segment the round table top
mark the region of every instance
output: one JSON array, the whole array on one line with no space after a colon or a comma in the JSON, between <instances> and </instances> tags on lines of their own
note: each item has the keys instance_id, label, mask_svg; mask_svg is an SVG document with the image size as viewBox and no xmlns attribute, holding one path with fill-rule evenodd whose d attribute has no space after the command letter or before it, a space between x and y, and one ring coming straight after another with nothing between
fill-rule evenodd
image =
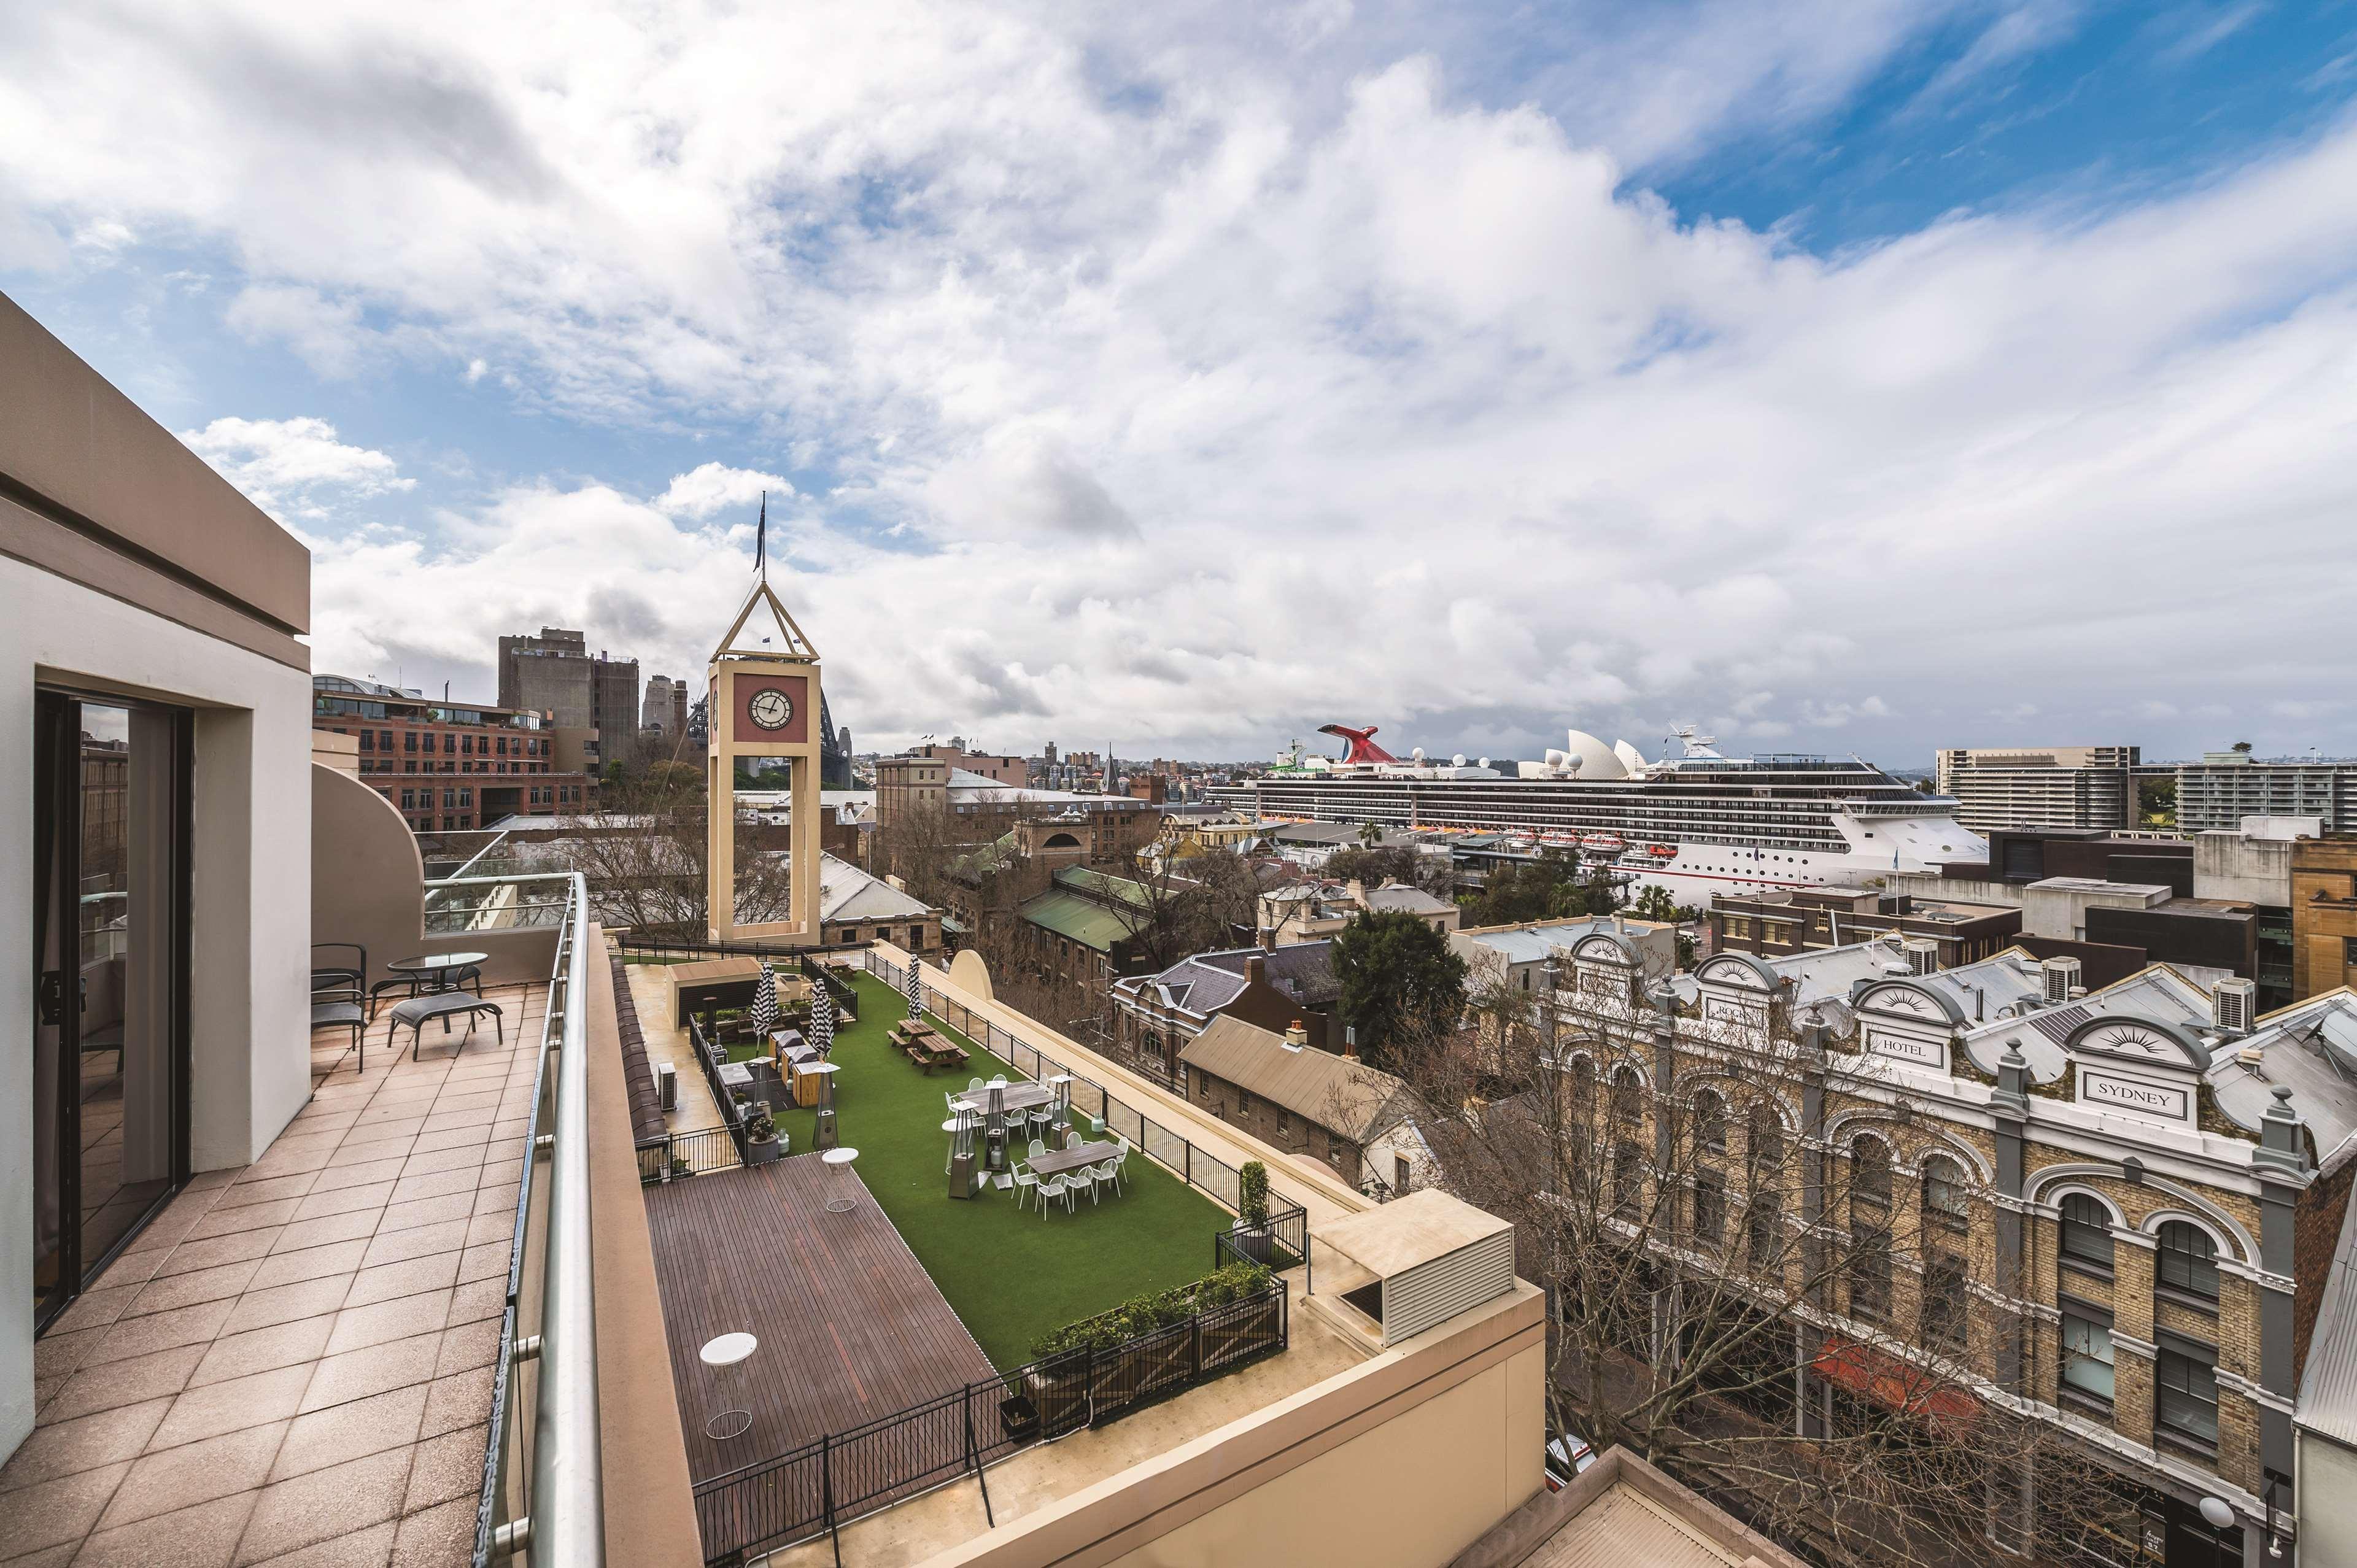
<instances>
[{"instance_id":1,"label":"round table top","mask_svg":"<svg viewBox=\"0 0 2357 1568\"><path fill-rule=\"evenodd\" d=\"M421 956L389 961L384 966L389 970L398 972L428 971L469 965L487 961L489 955L483 952L455 952L444 954Z\"/></svg>"},{"instance_id":2,"label":"round table top","mask_svg":"<svg viewBox=\"0 0 2357 1568\"><path fill-rule=\"evenodd\" d=\"M823 1152L821 1156L823 1162L831 1165L846 1165L856 1159L858 1153L857 1148L839 1146Z\"/></svg>"},{"instance_id":3,"label":"round table top","mask_svg":"<svg viewBox=\"0 0 2357 1568\"><path fill-rule=\"evenodd\" d=\"M749 1357L758 1347L758 1340L754 1335L745 1332L733 1332L717 1337L700 1348L699 1357L705 1364L716 1367L733 1365Z\"/></svg>"}]
</instances>

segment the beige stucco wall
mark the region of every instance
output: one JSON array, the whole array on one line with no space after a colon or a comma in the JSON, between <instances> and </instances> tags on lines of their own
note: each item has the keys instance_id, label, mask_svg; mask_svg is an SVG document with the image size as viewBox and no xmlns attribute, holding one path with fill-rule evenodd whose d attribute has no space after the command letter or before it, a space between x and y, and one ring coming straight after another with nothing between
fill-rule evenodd
<instances>
[{"instance_id":1,"label":"beige stucco wall","mask_svg":"<svg viewBox=\"0 0 2357 1568\"><path fill-rule=\"evenodd\" d=\"M2348 1499L2357 1496L2357 1452L2301 1432L2298 1438L2295 1495L2303 1501L2298 1518L2298 1555L2302 1568L2357 1568L2357 1508L2349 1507Z\"/></svg>"},{"instance_id":2,"label":"beige stucco wall","mask_svg":"<svg viewBox=\"0 0 2357 1568\"><path fill-rule=\"evenodd\" d=\"M1300 1392L930 1560L927 1568L1096 1568L1108 1563L1156 1568L1234 1568L1238 1565L1351 1563L1354 1568L1437 1568L1536 1493L1544 1483L1544 1353L1541 1293L1518 1282L1513 1292Z\"/></svg>"},{"instance_id":3,"label":"beige stucco wall","mask_svg":"<svg viewBox=\"0 0 2357 1568\"><path fill-rule=\"evenodd\" d=\"M196 710L191 868L191 1154L195 1170L245 1165L260 1155L308 1095L309 789L310 684L307 673L0 554L0 734L16 738L0 750L0 950L18 959L0 966L0 1455L31 1429L32 1172L30 1032L15 1022L32 1016L31 929L34 698L44 681L185 705Z\"/></svg>"}]
</instances>

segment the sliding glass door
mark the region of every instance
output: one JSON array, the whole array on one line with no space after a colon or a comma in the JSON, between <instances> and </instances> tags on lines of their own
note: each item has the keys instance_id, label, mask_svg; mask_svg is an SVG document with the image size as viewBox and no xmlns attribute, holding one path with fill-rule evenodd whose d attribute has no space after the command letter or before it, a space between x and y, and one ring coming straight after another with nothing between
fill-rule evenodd
<instances>
[{"instance_id":1,"label":"sliding glass door","mask_svg":"<svg viewBox=\"0 0 2357 1568\"><path fill-rule=\"evenodd\" d=\"M188 1176L187 965L190 717L186 710L43 690L37 702L35 933L38 987L33 1077L37 1321L45 1326L128 1241Z\"/></svg>"}]
</instances>

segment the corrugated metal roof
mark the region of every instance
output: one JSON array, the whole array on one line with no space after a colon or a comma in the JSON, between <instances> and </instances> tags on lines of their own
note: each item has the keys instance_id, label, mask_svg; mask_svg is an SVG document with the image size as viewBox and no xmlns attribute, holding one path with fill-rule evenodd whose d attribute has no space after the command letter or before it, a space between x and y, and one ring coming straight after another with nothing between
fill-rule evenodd
<instances>
[{"instance_id":1,"label":"corrugated metal roof","mask_svg":"<svg viewBox=\"0 0 2357 1568\"><path fill-rule=\"evenodd\" d=\"M2357 1447L2357 1203L2352 1203L2346 1211L2311 1338L2296 1402L2294 1421L2302 1427L2342 1444Z\"/></svg>"},{"instance_id":2,"label":"corrugated metal roof","mask_svg":"<svg viewBox=\"0 0 2357 1568\"><path fill-rule=\"evenodd\" d=\"M1025 902L1018 910L1025 920L1103 952L1110 952L1115 943L1133 934L1131 924L1103 904L1065 889L1053 889Z\"/></svg>"},{"instance_id":3,"label":"corrugated metal roof","mask_svg":"<svg viewBox=\"0 0 2357 1568\"><path fill-rule=\"evenodd\" d=\"M1409 1103L1405 1086L1399 1079L1354 1060L1318 1049L1288 1049L1281 1036L1229 1015L1215 1019L1180 1053L1183 1063L1240 1087L1354 1142L1363 1142L1383 1127L1405 1117Z\"/></svg>"}]
</instances>

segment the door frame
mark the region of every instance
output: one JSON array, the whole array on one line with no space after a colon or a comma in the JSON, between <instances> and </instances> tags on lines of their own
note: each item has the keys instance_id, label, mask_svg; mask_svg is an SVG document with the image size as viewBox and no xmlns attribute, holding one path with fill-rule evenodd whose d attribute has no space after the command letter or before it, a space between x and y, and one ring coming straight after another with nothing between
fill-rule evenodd
<instances>
[{"instance_id":1,"label":"door frame","mask_svg":"<svg viewBox=\"0 0 2357 1568\"><path fill-rule=\"evenodd\" d=\"M80 973L81 934L78 914L82 835L80 709L88 704L158 713L170 719L171 847L162 891L173 911L167 947L169 1014L166 1048L170 1099L168 1176L166 1187L124 1231L96 1257L85 1257L82 1234L80 1067L81 1007L65 1004L58 1009L58 1102L53 1153L59 1164L59 1265L57 1284L35 1304L35 1337L38 1337L123 1254L186 1186L191 1175L191 984L194 712L185 707L42 682L36 686L36 813L46 813L59 840L48 864L60 871L46 908L36 898L33 961L37 1008L42 1005L41 954L47 921L59 918L59 1003L78 1001L79 991L62 979Z\"/></svg>"}]
</instances>

